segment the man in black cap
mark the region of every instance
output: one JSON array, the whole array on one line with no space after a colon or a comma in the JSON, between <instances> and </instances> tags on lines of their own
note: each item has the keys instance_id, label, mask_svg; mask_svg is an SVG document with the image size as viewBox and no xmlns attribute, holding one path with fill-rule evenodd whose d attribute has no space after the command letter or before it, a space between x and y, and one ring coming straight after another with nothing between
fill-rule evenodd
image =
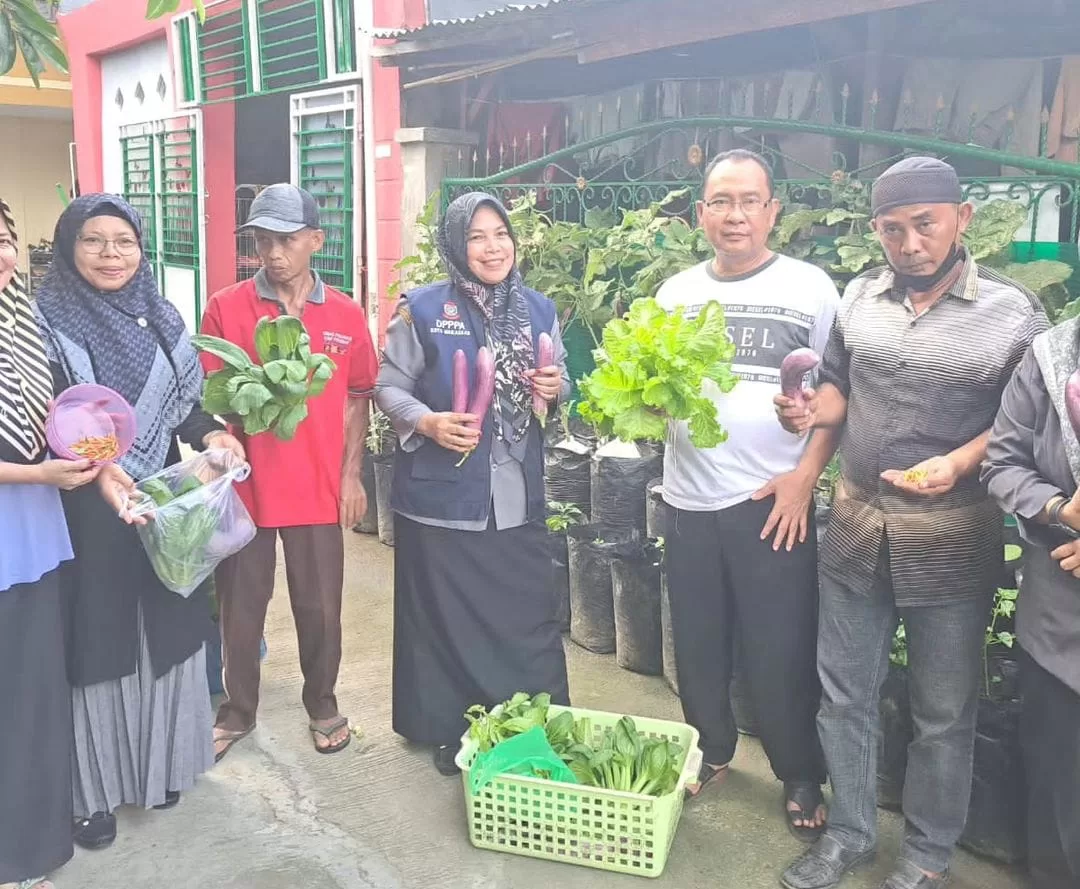
<instances>
[{"instance_id":1,"label":"man in black cap","mask_svg":"<svg viewBox=\"0 0 1080 889\"><path fill-rule=\"evenodd\" d=\"M972 216L954 168L934 158L913 157L895 164L875 182L872 193L873 223L889 265L864 273L848 285L824 358L820 385L802 405L781 396L775 400L782 425L797 435L818 427L841 427L841 481L820 557L821 572L818 666L824 692L818 722L834 794L826 833L785 872L780 882L789 889L828 889L873 856L876 842L876 771L878 699L898 618L905 622L914 741L910 744L903 799L906 829L897 864L881 889L939 889L948 880L950 856L965 824L971 784L975 724L985 629L1002 559L1002 516L979 483L979 469L1004 387L1035 336L1048 326L1036 296L972 260L961 241Z\"/></svg>"},{"instance_id":2,"label":"man in black cap","mask_svg":"<svg viewBox=\"0 0 1080 889\"><path fill-rule=\"evenodd\" d=\"M311 352L328 355L336 367L321 394L306 401L306 412L287 441L269 432L247 435L239 424L229 427L243 442L253 473L237 488L258 529L254 541L218 567L215 577L220 610L225 698L219 708L213 735L217 760L255 729L260 683L259 645L275 582L277 540L281 539L304 680L302 696L315 749L322 754L336 753L350 744L350 722L339 713L335 690L341 656L341 617L344 559L343 527L351 528L362 518L366 503L361 479L362 451L378 363L362 307L352 299L326 285L311 265L324 243L317 202L309 192L285 183L268 186L253 200L244 229L252 230L262 266L255 278L229 287L210 298L201 331L241 346L258 363L254 330L261 319L288 315L301 319L310 340ZM221 360L203 354L206 372L218 370Z\"/></svg>"}]
</instances>

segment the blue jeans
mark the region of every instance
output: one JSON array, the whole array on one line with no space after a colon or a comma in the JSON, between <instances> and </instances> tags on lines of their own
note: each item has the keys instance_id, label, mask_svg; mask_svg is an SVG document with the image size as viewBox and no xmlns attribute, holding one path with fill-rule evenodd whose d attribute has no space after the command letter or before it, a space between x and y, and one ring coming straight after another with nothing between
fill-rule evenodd
<instances>
[{"instance_id":1,"label":"blue jeans","mask_svg":"<svg viewBox=\"0 0 1080 889\"><path fill-rule=\"evenodd\" d=\"M833 791L827 833L851 851L867 851L876 845L876 777L879 728L878 701L887 670L890 646L900 616L906 624L909 683L915 737L910 747L902 802L907 827L900 857L927 871L937 873L945 870L966 823L971 787L975 728L985 629L989 617L990 597L931 606L897 608L887 571L879 566L877 582L868 593L853 591L840 582L823 574L820 584L818 667L823 692L818 724Z\"/></svg>"}]
</instances>

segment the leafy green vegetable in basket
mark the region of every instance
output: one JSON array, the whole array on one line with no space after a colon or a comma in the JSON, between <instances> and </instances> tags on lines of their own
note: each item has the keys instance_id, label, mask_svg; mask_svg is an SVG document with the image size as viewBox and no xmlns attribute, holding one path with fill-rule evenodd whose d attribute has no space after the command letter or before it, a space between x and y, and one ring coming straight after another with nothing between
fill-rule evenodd
<instances>
[{"instance_id":1,"label":"leafy green vegetable in basket","mask_svg":"<svg viewBox=\"0 0 1080 889\"><path fill-rule=\"evenodd\" d=\"M583 418L597 426L602 434L613 434L624 441L665 440L669 420L687 420L691 439L696 448L712 448L726 440L727 435L718 422L715 404L702 385L722 393L730 391L737 381L730 367L736 350L727 334L723 308L716 302L707 302L695 319L686 319L681 308L670 314L653 299L636 299L625 318L612 320L605 326L601 346L595 353L598 367L578 384L584 399L578 409Z\"/></svg>"},{"instance_id":2,"label":"leafy green vegetable in basket","mask_svg":"<svg viewBox=\"0 0 1080 889\"><path fill-rule=\"evenodd\" d=\"M210 413L223 416L238 415L242 420L245 434L255 435L270 431L281 440L291 440L308 413L308 400L322 394L337 367L327 355L312 352L309 337L300 320L287 314L273 319L266 317L260 319L255 330L255 346L260 364L253 363L243 348L219 338L202 335L193 336L192 341L196 348L220 358L225 364L224 368L209 375L204 383L203 408Z\"/></svg>"},{"instance_id":3,"label":"leafy green vegetable in basket","mask_svg":"<svg viewBox=\"0 0 1080 889\"><path fill-rule=\"evenodd\" d=\"M478 743L480 752L485 752L503 741L541 725L552 748L567 765L581 784L607 789L657 796L665 795L677 788L684 753L679 745L666 739L648 737L639 732L632 718L625 715L597 742L590 717L574 718L572 711L566 710L547 720L551 695L543 694L531 698L524 693L518 693L510 700L493 708L490 712L477 704L465 714L470 723L469 736Z\"/></svg>"}]
</instances>

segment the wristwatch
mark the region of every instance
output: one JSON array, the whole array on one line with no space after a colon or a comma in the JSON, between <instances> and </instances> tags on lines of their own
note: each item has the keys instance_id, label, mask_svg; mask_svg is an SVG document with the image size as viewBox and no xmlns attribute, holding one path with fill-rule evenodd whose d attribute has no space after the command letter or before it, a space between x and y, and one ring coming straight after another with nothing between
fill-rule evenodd
<instances>
[{"instance_id":1,"label":"wristwatch","mask_svg":"<svg viewBox=\"0 0 1080 889\"><path fill-rule=\"evenodd\" d=\"M1068 501L1065 497L1059 497L1053 502L1048 511L1048 525L1073 540L1080 539L1080 532L1061 520L1060 515L1061 511Z\"/></svg>"}]
</instances>

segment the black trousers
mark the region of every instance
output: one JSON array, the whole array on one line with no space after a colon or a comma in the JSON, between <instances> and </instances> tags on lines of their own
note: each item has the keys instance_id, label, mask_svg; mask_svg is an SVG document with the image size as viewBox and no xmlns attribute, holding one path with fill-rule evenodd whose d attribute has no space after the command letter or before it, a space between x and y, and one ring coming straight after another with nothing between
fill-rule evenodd
<instances>
[{"instance_id":1,"label":"black trousers","mask_svg":"<svg viewBox=\"0 0 1080 889\"><path fill-rule=\"evenodd\" d=\"M1080 884L1080 695L1055 676L1044 669L1025 653L1021 661L1021 679L1024 703L1021 725L1021 736L1028 787L1028 861L1036 889L1076 889Z\"/></svg>"},{"instance_id":2,"label":"black trousers","mask_svg":"<svg viewBox=\"0 0 1080 889\"><path fill-rule=\"evenodd\" d=\"M737 633L751 699L759 724L760 738L775 775L781 780L825 783L825 769L815 722L821 693L816 667L818 593L816 536L811 520L806 542L774 553L772 539L761 541L761 531L774 503L772 498L759 502L747 501L714 513L676 510L666 543L666 563L680 692L686 721L699 730L705 762L719 766L732 760L738 739L729 693Z\"/></svg>"}]
</instances>

